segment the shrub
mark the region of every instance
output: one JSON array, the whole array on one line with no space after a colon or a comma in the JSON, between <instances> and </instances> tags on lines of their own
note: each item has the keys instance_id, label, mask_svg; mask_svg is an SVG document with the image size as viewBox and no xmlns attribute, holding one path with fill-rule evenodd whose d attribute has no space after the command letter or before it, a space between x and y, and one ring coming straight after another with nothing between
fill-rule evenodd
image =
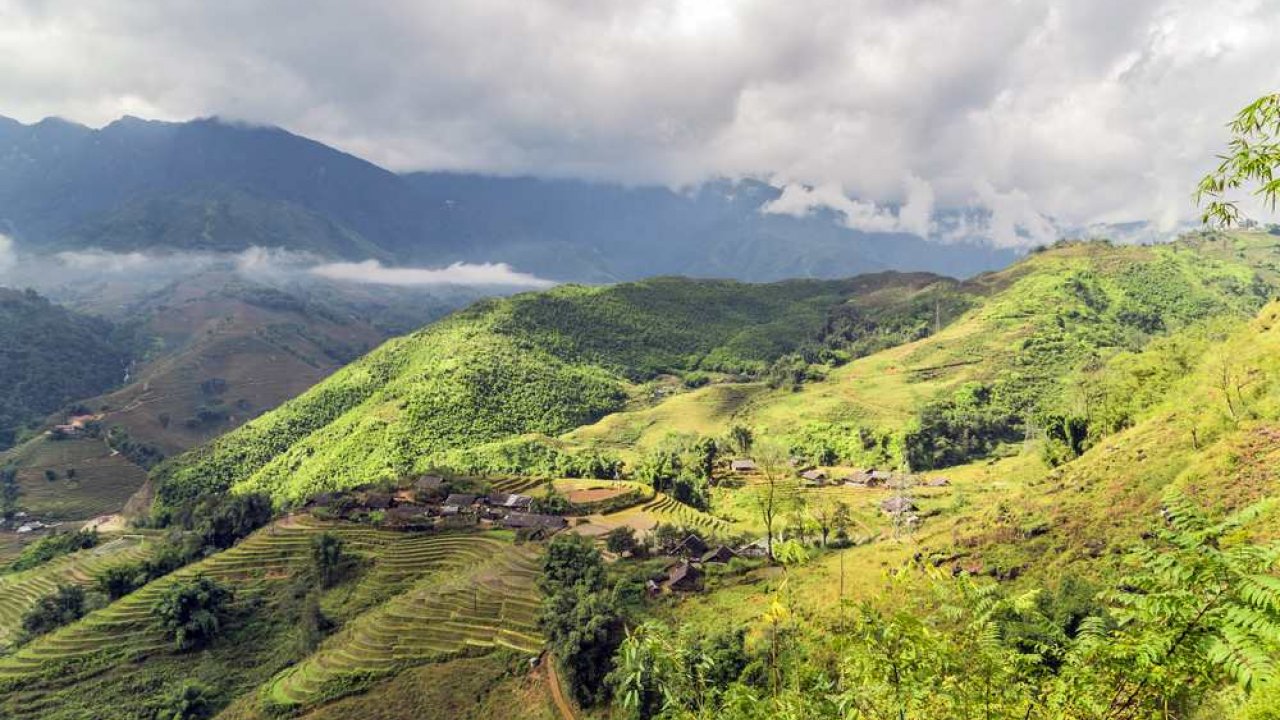
<instances>
[{"instance_id":1,"label":"shrub","mask_svg":"<svg viewBox=\"0 0 1280 720\"><path fill-rule=\"evenodd\" d=\"M233 597L232 590L213 579L205 577L198 577L188 581L178 582L166 589L153 605L152 612L168 637L179 651L183 651L205 647L219 636L229 612L229 604Z\"/></svg>"}]
</instances>

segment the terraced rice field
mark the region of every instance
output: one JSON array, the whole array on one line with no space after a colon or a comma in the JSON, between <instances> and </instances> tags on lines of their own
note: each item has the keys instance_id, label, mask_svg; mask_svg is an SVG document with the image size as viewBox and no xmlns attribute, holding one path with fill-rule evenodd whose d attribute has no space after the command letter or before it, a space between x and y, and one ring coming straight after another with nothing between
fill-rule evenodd
<instances>
[{"instance_id":1,"label":"terraced rice field","mask_svg":"<svg viewBox=\"0 0 1280 720\"><path fill-rule=\"evenodd\" d=\"M535 626L539 603L534 584L537 572L534 551L483 535L423 536L410 550L397 548L396 563L429 562L439 570L377 609L359 617L307 659L283 673L268 686L264 697L273 706L304 707L349 691L360 679L390 674L411 666L479 650L505 647L532 654L538 653L544 643Z\"/></svg>"},{"instance_id":2,"label":"terraced rice field","mask_svg":"<svg viewBox=\"0 0 1280 720\"><path fill-rule=\"evenodd\" d=\"M658 494L657 497L639 508L640 511L654 516L661 522L702 530L714 534L726 534L733 531L733 527L728 522L679 502L665 494Z\"/></svg>"},{"instance_id":3,"label":"terraced rice field","mask_svg":"<svg viewBox=\"0 0 1280 720\"><path fill-rule=\"evenodd\" d=\"M494 492L500 492L530 495L541 491L546 482L545 479L522 477L496 479L490 482Z\"/></svg>"},{"instance_id":4,"label":"terraced rice field","mask_svg":"<svg viewBox=\"0 0 1280 720\"><path fill-rule=\"evenodd\" d=\"M42 597L55 591L59 584L91 585L101 573L111 566L141 559L149 554L150 550L146 540L139 535L114 539L95 547L57 558L38 567L15 574L0 576L0 647L7 645L20 629L22 616Z\"/></svg>"}]
</instances>

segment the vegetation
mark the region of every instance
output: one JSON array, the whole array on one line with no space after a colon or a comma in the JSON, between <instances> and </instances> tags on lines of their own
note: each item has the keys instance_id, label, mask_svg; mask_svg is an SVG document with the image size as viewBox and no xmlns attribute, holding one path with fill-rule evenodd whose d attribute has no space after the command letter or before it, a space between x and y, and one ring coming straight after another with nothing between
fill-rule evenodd
<instances>
[{"instance_id":1,"label":"vegetation","mask_svg":"<svg viewBox=\"0 0 1280 720\"><path fill-rule=\"evenodd\" d=\"M57 628L71 623L82 617L87 612L85 589L77 585L59 585L55 591L43 597L23 616L21 626L24 634L29 638L49 632Z\"/></svg>"},{"instance_id":2,"label":"vegetation","mask_svg":"<svg viewBox=\"0 0 1280 720\"><path fill-rule=\"evenodd\" d=\"M132 354L132 341L127 330L117 328L103 320L78 314L55 305L31 290L21 291L0 288L0 337L5 338L5 348L0 351L0 377L7 379L0 387L0 451L9 447L36 421L72 402L96 395L121 381Z\"/></svg>"},{"instance_id":3,"label":"vegetation","mask_svg":"<svg viewBox=\"0 0 1280 720\"><path fill-rule=\"evenodd\" d=\"M233 592L217 581L206 577L198 577L192 580L171 585L158 599L153 607L153 613L166 634L179 651L197 649L205 646L217 638L225 622Z\"/></svg>"},{"instance_id":4,"label":"vegetation","mask_svg":"<svg viewBox=\"0 0 1280 720\"><path fill-rule=\"evenodd\" d=\"M17 559L10 564L10 571L27 570L48 562L57 557L97 546L101 540L96 530L82 530L73 532L53 533L25 547Z\"/></svg>"}]
</instances>

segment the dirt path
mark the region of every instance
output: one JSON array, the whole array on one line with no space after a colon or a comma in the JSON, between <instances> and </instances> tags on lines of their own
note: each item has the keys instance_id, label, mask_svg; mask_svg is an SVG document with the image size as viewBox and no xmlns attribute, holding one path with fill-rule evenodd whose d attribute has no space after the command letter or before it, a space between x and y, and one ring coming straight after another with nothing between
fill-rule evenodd
<instances>
[{"instance_id":1,"label":"dirt path","mask_svg":"<svg viewBox=\"0 0 1280 720\"><path fill-rule=\"evenodd\" d=\"M563 694L560 680L555 668L555 662L554 657L548 655L545 660L547 672L547 679L552 695L553 701L559 710L563 720L576 720L575 714Z\"/></svg>"}]
</instances>

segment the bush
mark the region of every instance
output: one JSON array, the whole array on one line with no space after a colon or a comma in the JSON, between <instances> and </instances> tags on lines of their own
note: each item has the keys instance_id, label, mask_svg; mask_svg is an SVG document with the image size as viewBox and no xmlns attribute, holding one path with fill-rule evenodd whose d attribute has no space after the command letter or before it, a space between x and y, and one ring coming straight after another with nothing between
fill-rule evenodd
<instances>
[{"instance_id":1,"label":"bush","mask_svg":"<svg viewBox=\"0 0 1280 720\"><path fill-rule=\"evenodd\" d=\"M40 598L34 606L23 615L22 622L22 631L28 637L34 637L51 631L80 619L86 612L86 594L82 587L75 585L59 585L55 591Z\"/></svg>"},{"instance_id":2,"label":"bush","mask_svg":"<svg viewBox=\"0 0 1280 720\"><path fill-rule=\"evenodd\" d=\"M215 580L205 577L198 577L188 581L178 582L166 589L153 605L152 613L177 650L184 651L205 647L219 636L229 612L229 605L233 597L231 589Z\"/></svg>"},{"instance_id":3,"label":"bush","mask_svg":"<svg viewBox=\"0 0 1280 720\"><path fill-rule=\"evenodd\" d=\"M59 556L94 547L99 544L100 540L97 530L81 530L76 532L51 534L26 547L9 568L14 571L21 571L41 565Z\"/></svg>"}]
</instances>

